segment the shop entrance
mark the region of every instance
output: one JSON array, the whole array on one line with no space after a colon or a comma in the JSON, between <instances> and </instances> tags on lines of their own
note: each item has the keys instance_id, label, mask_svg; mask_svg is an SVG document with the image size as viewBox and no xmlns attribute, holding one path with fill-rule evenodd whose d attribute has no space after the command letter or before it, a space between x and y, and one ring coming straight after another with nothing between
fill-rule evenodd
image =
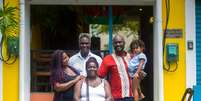
<instances>
[{"instance_id":1,"label":"shop entrance","mask_svg":"<svg viewBox=\"0 0 201 101\"><path fill-rule=\"evenodd\" d=\"M61 49L65 50L71 54L71 55L78 51L78 38L80 33L89 33L92 37L92 51L100 50L105 52L109 50L108 25L109 17L108 6L84 6L55 5L31 5L31 29L32 33L31 48L31 101L51 101L52 95L52 89L49 82L49 65L51 53L56 49ZM142 82L142 90L145 94L146 98L145 97L144 101L153 101L153 20L153 6L112 6L113 35L118 33L124 35L126 39L126 50L130 51L129 50L129 46L130 42L134 39L142 39L145 43L146 48L145 53L148 59L145 71L149 74ZM98 53L96 53L102 57L105 56ZM43 93L44 95L40 94Z\"/></svg>"}]
</instances>

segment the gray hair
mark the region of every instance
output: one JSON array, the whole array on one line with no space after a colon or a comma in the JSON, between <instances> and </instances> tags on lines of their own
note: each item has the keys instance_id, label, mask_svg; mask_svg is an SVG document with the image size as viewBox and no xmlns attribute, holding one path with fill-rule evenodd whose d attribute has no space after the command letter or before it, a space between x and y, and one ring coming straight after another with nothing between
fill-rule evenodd
<instances>
[{"instance_id":1,"label":"gray hair","mask_svg":"<svg viewBox=\"0 0 201 101\"><path fill-rule=\"evenodd\" d=\"M84 37L88 39L89 39L89 40L91 44L91 36L87 33L80 33L79 38L79 42L80 44L80 40Z\"/></svg>"},{"instance_id":2,"label":"gray hair","mask_svg":"<svg viewBox=\"0 0 201 101\"><path fill-rule=\"evenodd\" d=\"M114 41L117 37L121 37L123 40L123 41L125 45L125 40L123 36L119 34L117 34L113 37L112 41L114 42Z\"/></svg>"}]
</instances>

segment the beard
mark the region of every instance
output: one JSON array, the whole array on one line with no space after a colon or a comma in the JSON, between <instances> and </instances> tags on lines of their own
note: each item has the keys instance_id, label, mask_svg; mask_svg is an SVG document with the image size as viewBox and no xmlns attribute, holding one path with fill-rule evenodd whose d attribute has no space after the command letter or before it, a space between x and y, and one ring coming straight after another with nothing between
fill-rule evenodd
<instances>
[{"instance_id":1,"label":"beard","mask_svg":"<svg viewBox=\"0 0 201 101\"><path fill-rule=\"evenodd\" d=\"M124 47L118 47L120 46L114 48L116 52L122 52L124 49Z\"/></svg>"}]
</instances>

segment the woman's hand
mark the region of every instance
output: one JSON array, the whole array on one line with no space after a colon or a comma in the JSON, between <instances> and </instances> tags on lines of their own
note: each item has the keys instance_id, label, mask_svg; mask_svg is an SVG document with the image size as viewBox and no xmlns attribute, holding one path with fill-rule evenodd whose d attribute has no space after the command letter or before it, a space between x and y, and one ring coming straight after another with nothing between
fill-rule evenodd
<instances>
[{"instance_id":1,"label":"woman's hand","mask_svg":"<svg viewBox=\"0 0 201 101\"><path fill-rule=\"evenodd\" d=\"M84 78L86 78L84 76L80 75L75 78L75 83Z\"/></svg>"},{"instance_id":2,"label":"woman's hand","mask_svg":"<svg viewBox=\"0 0 201 101\"><path fill-rule=\"evenodd\" d=\"M59 92L60 91L64 91L68 89L73 86L73 85L85 77L80 75L75 78L75 79L65 83L60 83L58 82L54 84L54 89Z\"/></svg>"}]
</instances>

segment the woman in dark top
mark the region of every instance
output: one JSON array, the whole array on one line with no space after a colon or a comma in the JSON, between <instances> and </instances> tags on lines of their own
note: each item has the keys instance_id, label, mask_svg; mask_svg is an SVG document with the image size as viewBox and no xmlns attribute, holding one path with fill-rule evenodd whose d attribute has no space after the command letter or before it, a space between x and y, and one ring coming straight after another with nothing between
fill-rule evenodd
<instances>
[{"instance_id":1,"label":"woman in dark top","mask_svg":"<svg viewBox=\"0 0 201 101\"><path fill-rule=\"evenodd\" d=\"M54 100L52 101L73 101L73 88L74 84L78 82L79 80L83 78L83 77L78 74L75 70L67 65L69 58L69 57L64 51L60 50L56 50L53 54L52 63L51 80L53 88L55 93L54 94Z\"/></svg>"}]
</instances>

